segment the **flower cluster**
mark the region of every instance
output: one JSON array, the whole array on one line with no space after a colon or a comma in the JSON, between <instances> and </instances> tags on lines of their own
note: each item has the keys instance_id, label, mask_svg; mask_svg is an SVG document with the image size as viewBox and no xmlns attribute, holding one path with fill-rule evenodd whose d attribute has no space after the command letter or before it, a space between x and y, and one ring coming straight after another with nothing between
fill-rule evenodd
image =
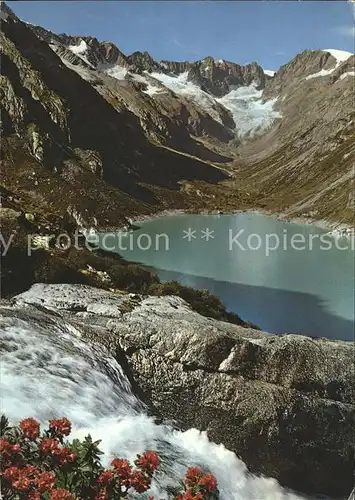
<instances>
[{"instance_id":1,"label":"flower cluster","mask_svg":"<svg viewBox=\"0 0 355 500\"><path fill-rule=\"evenodd\" d=\"M48 429L41 434L40 424L34 418L27 418L21 421L17 427L9 427L6 417L1 417L0 450L1 460L0 464L1 498L37 500L117 500L133 495L146 493L150 489L153 476L161 462L156 451L147 451L137 457L132 465L127 459L117 458L112 459L110 468L106 469L102 466L100 458L101 453L98 447L99 441L93 442L89 435L82 441L74 439L71 443L63 441L71 432L71 422L66 418L50 420ZM176 500L210 500L218 498L217 481L211 474L205 474L198 468L189 468L182 487L183 491L170 497ZM149 500L155 500L150 495Z\"/></svg>"},{"instance_id":2,"label":"flower cluster","mask_svg":"<svg viewBox=\"0 0 355 500\"><path fill-rule=\"evenodd\" d=\"M64 436L69 436L71 432L71 422L65 417L61 419L56 419L49 421L49 429L52 433L52 434L57 436L57 437L61 438Z\"/></svg>"},{"instance_id":3,"label":"flower cluster","mask_svg":"<svg viewBox=\"0 0 355 500\"><path fill-rule=\"evenodd\" d=\"M61 465L74 462L77 458L77 456L70 448L61 446L57 439L49 438L45 438L40 441L39 449L41 453L47 457L51 457L52 461L57 463Z\"/></svg>"},{"instance_id":4,"label":"flower cluster","mask_svg":"<svg viewBox=\"0 0 355 500\"><path fill-rule=\"evenodd\" d=\"M22 420L19 425L19 426L25 437L31 440L34 440L38 438L40 434L40 426L38 422L34 419L32 418L28 418L23 420Z\"/></svg>"},{"instance_id":5,"label":"flower cluster","mask_svg":"<svg viewBox=\"0 0 355 500\"><path fill-rule=\"evenodd\" d=\"M16 466L12 466L8 468L3 472L2 477L3 481L11 487L9 489L19 493L27 493L27 498L33 500L41 498L41 493L51 492L54 493L54 490L56 477L53 472L42 472L31 464L20 468Z\"/></svg>"},{"instance_id":6,"label":"flower cluster","mask_svg":"<svg viewBox=\"0 0 355 500\"><path fill-rule=\"evenodd\" d=\"M207 496L217 491L217 482L214 476L210 473L204 474L200 468L196 467L192 467L187 470L185 481L184 484L185 488L185 492L179 494L176 498L176 500L202 500L209 497Z\"/></svg>"},{"instance_id":7,"label":"flower cluster","mask_svg":"<svg viewBox=\"0 0 355 500\"><path fill-rule=\"evenodd\" d=\"M98 475L97 482L101 488L96 499L101 500L108 498L112 498L112 494L117 488L117 484L120 484L121 493L125 494L131 489L138 493L143 493L149 490L153 474L160 465L160 460L156 452L152 451L146 451L142 456L138 456L135 462L135 468L132 467L127 459L114 458L111 463L112 469L105 470Z\"/></svg>"}]
</instances>

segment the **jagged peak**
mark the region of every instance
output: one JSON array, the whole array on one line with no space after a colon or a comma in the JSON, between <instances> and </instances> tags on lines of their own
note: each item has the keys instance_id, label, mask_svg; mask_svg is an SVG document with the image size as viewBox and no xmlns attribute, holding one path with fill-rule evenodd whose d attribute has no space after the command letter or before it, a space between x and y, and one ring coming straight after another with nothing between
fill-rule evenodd
<instances>
[{"instance_id":1,"label":"jagged peak","mask_svg":"<svg viewBox=\"0 0 355 500\"><path fill-rule=\"evenodd\" d=\"M5 2L1 1L0 4L0 19L5 22L10 18L15 21L19 21L19 19Z\"/></svg>"}]
</instances>

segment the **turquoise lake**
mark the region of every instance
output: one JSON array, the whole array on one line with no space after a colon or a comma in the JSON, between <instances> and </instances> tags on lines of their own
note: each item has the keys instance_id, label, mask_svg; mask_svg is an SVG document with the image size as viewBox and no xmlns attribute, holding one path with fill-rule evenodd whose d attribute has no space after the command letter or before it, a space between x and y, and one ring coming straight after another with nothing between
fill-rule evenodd
<instances>
[{"instance_id":1,"label":"turquoise lake","mask_svg":"<svg viewBox=\"0 0 355 500\"><path fill-rule=\"evenodd\" d=\"M176 280L185 285L208 290L219 297L230 311L235 312L245 320L253 322L266 331L274 333L294 333L347 340L354 339L354 240L346 237L337 238L327 234L327 230L311 225L303 225L285 222L271 217L247 212L234 215L177 215L158 218L139 224L140 229L121 235L107 233L101 245L104 249L117 252L127 260L141 263L154 269L162 281Z\"/></svg>"}]
</instances>

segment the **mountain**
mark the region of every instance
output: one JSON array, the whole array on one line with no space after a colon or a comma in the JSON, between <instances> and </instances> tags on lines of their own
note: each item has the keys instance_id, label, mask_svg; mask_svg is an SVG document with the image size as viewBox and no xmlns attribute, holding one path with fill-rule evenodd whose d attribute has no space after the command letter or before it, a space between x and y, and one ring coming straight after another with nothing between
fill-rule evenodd
<instances>
[{"instance_id":1,"label":"mountain","mask_svg":"<svg viewBox=\"0 0 355 500\"><path fill-rule=\"evenodd\" d=\"M193 62L155 61L147 51L126 55L112 42L102 42L93 37L51 33L46 29L21 22L7 7L3 7L2 62L2 115L7 190L21 192L28 206L49 205L48 196L54 189L63 194L69 209L61 207L61 199L51 203L59 213L67 212L83 225L117 225L117 214L149 213L163 208L188 207L197 210L230 210L249 208L262 208L295 217L300 216L352 224L355 199L352 188L353 174L355 118L353 91L355 56L349 53L333 50L305 51L275 72L264 69L255 62L245 65L209 57ZM25 175L30 170L36 172L31 183Z\"/></svg>"},{"instance_id":2,"label":"mountain","mask_svg":"<svg viewBox=\"0 0 355 500\"><path fill-rule=\"evenodd\" d=\"M354 189L355 131L355 104L354 97L355 56L347 52L332 50L324 51L305 51L281 68L267 84L263 94L265 99L277 99L275 107L280 113L281 118L278 124L261 137L241 148L240 155L245 161L243 171L239 173L239 183L242 177L248 189L257 186L260 202L278 212L285 212L288 217L308 216L317 220L322 219L354 224L354 210L355 206Z\"/></svg>"},{"instance_id":3,"label":"mountain","mask_svg":"<svg viewBox=\"0 0 355 500\"><path fill-rule=\"evenodd\" d=\"M59 56L27 26L10 13L2 23L1 42L1 82L3 182L4 186L13 198L19 199L24 210L69 216L82 225L118 225L126 211L130 214L149 212L164 208L164 200L178 198L179 184L184 180L200 179L205 181L216 182L226 177L225 173L207 163L152 142L146 136L141 124L135 114L122 104L114 90L116 80L112 78L112 90L102 85L95 74L95 81L88 81L63 63ZM162 116L155 114L160 123L154 122L162 137L169 135L169 125L177 142L181 133L188 143L194 143L185 130ZM141 111L146 114L147 123L156 117L149 115L149 107Z\"/></svg>"}]
</instances>

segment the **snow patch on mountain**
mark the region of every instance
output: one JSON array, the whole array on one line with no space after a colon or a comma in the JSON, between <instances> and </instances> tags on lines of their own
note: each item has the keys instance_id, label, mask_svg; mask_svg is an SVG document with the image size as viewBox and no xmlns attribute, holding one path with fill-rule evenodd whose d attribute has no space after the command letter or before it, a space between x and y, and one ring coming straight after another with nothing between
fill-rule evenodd
<instances>
[{"instance_id":1,"label":"snow patch on mountain","mask_svg":"<svg viewBox=\"0 0 355 500\"><path fill-rule=\"evenodd\" d=\"M325 49L327 50L323 50L323 52L327 52L331 54L336 60L336 64L334 68L330 69L327 70L323 69L316 73L307 76L306 79L307 80L319 77L328 76L334 72L339 66L353 55L351 52L344 51L335 49Z\"/></svg>"},{"instance_id":2,"label":"snow patch on mountain","mask_svg":"<svg viewBox=\"0 0 355 500\"><path fill-rule=\"evenodd\" d=\"M142 90L142 92L150 96L154 96L153 95L166 93L166 89L157 86L152 83L146 76L132 73L128 71L128 74L129 78L133 80L144 84L147 86L146 90ZM144 73L150 76L149 73L145 72Z\"/></svg>"},{"instance_id":3,"label":"snow patch on mountain","mask_svg":"<svg viewBox=\"0 0 355 500\"><path fill-rule=\"evenodd\" d=\"M72 45L67 48L73 52L73 53L77 55L81 55L85 54L88 49L88 47L85 41L83 40L82 39L79 45Z\"/></svg>"},{"instance_id":4,"label":"snow patch on mountain","mask_svg":"<svg viewBox=\"0 0 355 500\"><path fill-rule=\"evenodd\" d=\"M263 70L265 74L271 77L273 77L275 75L276 71L272 70L264 70L266 69Z\"/></svg>"},{"instance_id":5,"label":"snow patch on mountain","mask_svg":"<svg viewBox=\"0 0 355 500\"><path fill-rule=\"evenodd\" d=\"M152 72L151 76L162 83L169 89L177 94L185 97L191 100L201 107L205 111L214 119L219 122L222 123L221 119L217 110L215 109L216 105L216 100L206 92L201 89L195 84L187 80L188 72L181 73L177 76L171 74L167 75L167 74Z\"/></svg>"},{"instance_id":6,"label":"snow patch on mountain","mask_svg":"<svg viewBox=\"0 0 355 500\"><path fill-rule=\"evenodd\" d=\"M87 64L92 67L94 66L88 61L88 60L85 54L86 54L88 50L88 46L84 40L81 40L79 44L80 45L69 45L68 48L69 50L78 56Z\"/></svg>"},{"instance_id":7,"label":"snow patch on mountain","mask_svg":"<svg viewBox=\"0 0 355 500\"><path fill-rule=\"evenodd\" d=\"M333 73L336 68L335 66L335 68L328 70L323 69L318 72L307 76L306 79L306 80L310 80L311 79L320 77L327 76Z\"/></svg>"},{"instance_id":8,"label":"snow patch on mountain","mask_svg":"<svg viewBox=\"0 0 355 500\"><path fill-rule=\"evenodd\" d=\"M342 80L346 78L348 76L355 76L355 71L349 71L351 72L347 72L343 74L340 76L340 80Z\"/></svg>"},{"instance_id":9,"label":"snow patch on mountain","mask_svg":"<svg viewBox=\"0 0 355 500\"><path fill-rule=\"evenodd\" d=\"M147 85L147 89L142 91L144 93L150 96L156 95L159 94L163 94L167 91L164 91L164 89L157 87L148 83Z\"/></svg>"},{"instance_id":10,"label":"snow patch on mountain","mask_svg":"<svg viewBox=\"0 0 355 500\"><path fill-rule=\"evenodd\" d=\"M127 68L123 67L124 66L116 65L101 64L97 66L99 70L104 72L110 76L115 78L119 80L124 80L128 72Z\"/></svg>"},{"instance_id":11,"label":"snow patch on mountain","mask_svg":"<svg viewBox=\"0 0 355 500\"><path fill-rule=\"evenodd\" d=\"M327 52L331 54L337 61L338 66L339 65L343 62L344 62L350 57L353 55L351 52L341 50L333 49L326 49L322 51L325 52Z\"/></svg>"}]
</instances>

